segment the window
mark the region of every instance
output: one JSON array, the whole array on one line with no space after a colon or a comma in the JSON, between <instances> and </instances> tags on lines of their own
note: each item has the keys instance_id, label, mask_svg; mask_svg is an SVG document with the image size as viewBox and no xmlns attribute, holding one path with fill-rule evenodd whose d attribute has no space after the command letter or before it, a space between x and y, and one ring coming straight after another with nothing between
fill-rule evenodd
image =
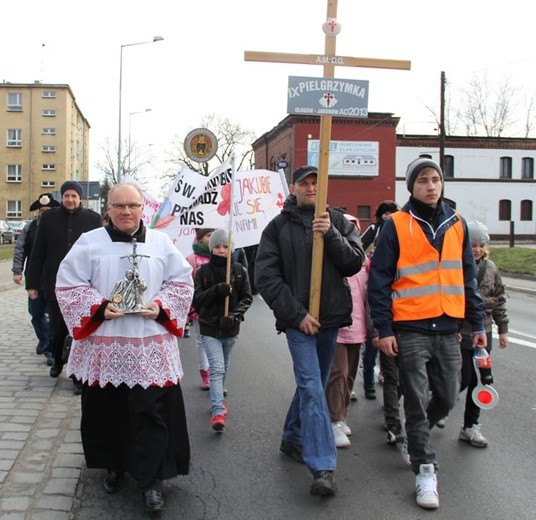
<instances>
[{"instance_id":1,"label":"window","mask_svg":"<svg viewBox=\"0 0 536 520\"><path fill-rule=\"evenodd\" d=\"M54 91L43 91L42 97L45 98L55 98L56 96L56 92Z\"/></svg>"},{"instance_id":2,"label":"window","mask_svg":"<svg viewBox=\"0 0 536 520\"><path fill-rule=\"evenodd\" d=\"M44 171L52 171L56 170L56 168L55 164L42 164L42 165L41 169Z\"/></svg>"},{"instance_id":3,"label":"window","mask_svg":"<svg viewBox=\"0 0 536 520\"><path fill-rule=\"evenodd\" d=\"M532 200L523 200L521 201L520 210L520 220L523 221L532 221L533 209L533 204Z\"/></svg>"},{"instance_id":4,"label":"window","mask_svg":"<svg viewBox=\"0 0 536 520\"><path fill-rule=\"evenodd\" d=\"M55 117L56 113L56 110L54 109L45 109L42 111L42 115L46 117Z\"/></svg>"},{"instance_id":5,"label":"window","mask_svg":"<svg viewBox=\"0 0 536 520\"><path fill-rule=\"evenodd\" d=\"M509 200L504 199L499 201L499 220L502 221L510 221L511 219L511 201Z\"/></svg>"},{"instance_id":6,"label":"window","mask_svg":"<svg viewBox=\"0 0 536 520\"><path fill-rule=\"evenodd\" d=\"M371 216L371 207L369 206L358 206L357 209L357 216L358 220L370 220Z\"/></svg>"},{"instance_id":7,"label":"window","mask_svg":"<svg viewBox=\"0 0 536 520\"><path fill-rule=\"evenodd\" d=\"M451 155L445 155L444 158L444 177L447 178L454 178L454 157Z\"/></svg>"},{"instance_id":8,"label":"window","mask_svg":"<svg viewBox=\"0 0 536 520\"><path fill-rule=\"evenodd\" d=\"M55 135L55 128L43 128L42 133L44 135Z\"/></svg>"},{"instance_id":9,"label":"window","mask_svg":"<svg viewBox=\"0 0 536 520\"><path fill-rule=\"evenodd\" d=\"M22 165L20 164L8 164L7 166L6 179L7 182L21 182L22 180Z\"/></svg>"},{"instance_id":10,"label":"window","mask_svg":"<svg viewBox=\"0 0 536 520\"><path fill-rule=\"evenodd\" d=\"M510 157L501 157L500 160L500 178L503 179L511 179L512 177L512 158Z\"/></svg>"},{"instance_id":11,"label":"window","mask_svg":"<svg viewBox=\"0 0 536 520\"><path fill-rule=\"evenodd\" d=\"M7 96L7 110L10 111L22 111L22 93L8 93Z\"/></svg>"},{"instance_id":12,"label":"window","mask_svg":"<svg viewBox=\"0 0 536 520\"><path fill-rule=\"evenodd\" d=\"M22 202L19 200L8 200L7 203L7 212L6 214L7 218L21 218L22 216Z\"/></svg>"},{"instance_id":13,"label":"window","mask_svg":"<svg viewBox=\"0 0 536 520\"><path fill-rule=\"evenodd\" d=\"M7 146L10 147L21 147L22 145L22 130L20 129L8 129L7 132Z\"/></svg>"},{"instance_id":14,"label":"window","mask_svg":"<svg viewBox=\"0 0 536 520\"><path fill-rule=\"evenodd\" d=\"M53 153L56 151L56 147L53 145L43 145L41 151L44 153Z\"/></svg>"},{"instance_id":15,"label":"window","mask_svg":"<svg viewBox=\"0 0 536 520\"><path fill-rule=\"evenodd\" d=\"M44 188L54 188L55 186L55 181L50 181L46 180L41 182L41 187Z\"/></svg>"},{"instance_id":16,"label":"window","mask_svg":"<svg viewBox=\"0 0 536 520\"><path fill-rule=\"evenodd\" d=\"M529 157L525 157L523 158L522 159L522 179L533 179L534 177L534 159Z\"/></svg>"}]
</instances>

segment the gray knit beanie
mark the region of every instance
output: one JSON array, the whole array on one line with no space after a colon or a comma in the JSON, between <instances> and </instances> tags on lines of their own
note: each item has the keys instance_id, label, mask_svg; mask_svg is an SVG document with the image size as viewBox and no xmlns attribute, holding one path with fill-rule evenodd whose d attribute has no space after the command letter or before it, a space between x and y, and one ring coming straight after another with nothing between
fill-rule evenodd
<instances>
[{"instance_id":1,"label":"gray knit beanie","mask_svg":"<svg viewBox=\"0 0 536 520\"><path fill-rule=\"evenodd\" d=\"M425 168L431 168L436 170L439 174L443 183L444 178L443 173L439 165L431 159L422 157L413 161L408 165L406 173L406 182L408 191L411 193L413 192L413 186L418 174Z\"/></svg>"},{"instance_id":2,"label":"gray knit beanie","mask_svg":"<svg viewBox=\"0 0 536 520\"><path fill-rule=\"evenodd\" d=\"M227 231L223 229L216 229L212 234L209 241L209 249L211 252L214 247L221 245L228 246L229 244L229 235ZM234 250L234 245L231 239L230 249L232 253Z\"/></svg>"},{"instance_id":3,"label":"gray knit beanie","mask_svg":"<svg viewBox=\"0 0 536 520\"><path fill-rule=\"evenodd\" d=\"M489 243L490 239L487 227L476 219L467 223L468 227L469 235L471 243L478 244L485 244Z\"/></svg>"}]
</instances>

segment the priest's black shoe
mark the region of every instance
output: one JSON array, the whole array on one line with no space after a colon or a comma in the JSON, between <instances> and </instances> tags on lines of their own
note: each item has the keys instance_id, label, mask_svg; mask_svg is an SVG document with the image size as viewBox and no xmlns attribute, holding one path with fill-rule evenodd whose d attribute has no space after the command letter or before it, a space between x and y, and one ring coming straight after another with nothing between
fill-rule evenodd
<instances>
[{"instance_id":1,"label":"priest's black shoe","mask_svg":"<svg viewBox=\"0 0 536 520\"><path fill-rule=\"evenodd\" d=\"M58 363L54 361L53 364L50 369L50 376L54 378L57 378L61 373L63 368L63 364L58 364Z\"/></svg>"},{"instance_id":2,"label":"priest's black shoe","mask_svg":"<svg viewBox=\"0 0 536 520\"><path fill-rule=\"evenodd\" d=\"M164 506L164 500L161 491L154 489L148 489L143 491L143 497L145 510L148 512L158 512L163 510Z\"/></svg>"},{"instance_id":3,"label":"priest's black shoe","mask_svg":"<svg viewBox=\"0 0 536 520\"><path fill-rule=\"evenodd\" d=\"M106 493L111 494L116 493L122 486L124 482L124 473L120 472L112 471L108 471L107 475L104 480L103 485L104 489Z\"/></svg>"},{"instance_id":4,"label":"priest's black shoe","mask_svg":"<svg viewBox=\"0 0 536 520\"><path fill-rule=\"evenodd\" d=\"M74 386L74 395L78 396L82 395L83 386L82 382L75 380L73 380Z\"/></svg>"}]
</instances>

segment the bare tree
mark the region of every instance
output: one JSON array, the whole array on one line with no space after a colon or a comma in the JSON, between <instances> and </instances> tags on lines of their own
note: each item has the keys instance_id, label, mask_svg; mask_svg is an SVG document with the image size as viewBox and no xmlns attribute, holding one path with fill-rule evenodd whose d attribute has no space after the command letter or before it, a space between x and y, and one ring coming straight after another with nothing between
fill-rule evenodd
<instances>
[{"instance_id":1,"label":"bare tree","mask_svg":"<svg viewBox=\"0 0 536 520\"><path fill-rule=\"evenodd\" d=\"M488 78L485 74L483 77L474 76L469 83L467 88L462 91L462 105L457 115L465 125L467 135L478 135L482 133L489 137L501 137L506 130L515 126L516 120L514 119L515 107L514 99L518 92L506 79L497 84L494 90L491 86Z\"/></svg>"},{"instance_id":2,"label":"bare tree","mask_svg":"<svg viewBox=\"0 0 536 520\"><path fill-rule=\"evenodd\" d=\"M231 123L228 118L223 119L212 114L204 117L201 122L200 127L205 128L213 132L218 141L218 148L213 160L203 163L192 162L184 150L184 137L174 136L168 162L171 166L169 170L163 174L162 178L167 180L175 178L178 169L184 165L193 170L205 175L221 164L234 153L236 170L252 169L254 164L254 156L251 144L256 138L252 131L243 129L239 124Z\"/></svg>"},{"instance_id":3,"label":"bare tree","mask_svg":"<svg viewBox=\"0 0 536 520\"><path fill-rule=\"evenodd\" d=\"M143 183L145 175L144 168L152 164L153 157L148 149L141 147L135 142L129 144L125 142L122 146L124 153L121 160L121 172L119 178L127 175ZM108 137L100 148L104 158L96 163L96 167L103 175L103 179L111 185L117 184L119 180L117 173L117 147L111 144Z\"/></svg>"},{"instance_id":4,"label":"bare tree","mask_svg":"<svg viewBox=\"0 0 536 520\"><path fill-rule=\"evenodd\" d=\"M450 83L446 89L445 114L445 135L455 135L460 127L465 135L470 136L484 135L488 137L502 137L508 130L512 134L523 132L526 138L534 127L533 107L534 103L534 94L530 99L524 113L524 128L520 128L516 116L520 89L514 86L506 79L494 85L486 75L480 76L474 75L466 86L453 94ZM439 109L425 104L426 108L432 115L439 125Z\"/></svg>"},{"instance_id":5,"label":"bare tree","mask_svg":"<svg viewBox=\"0 0 536 520\"><path fill-rule=\"evenodd\" d=\"M524 133L523 137L528 138L534 129L535 123L534 108L535 110L535 100L536 92L531 92L533 93L525 98L524 110L525 114L524 125Z\"/></svg>"}]
</instances>

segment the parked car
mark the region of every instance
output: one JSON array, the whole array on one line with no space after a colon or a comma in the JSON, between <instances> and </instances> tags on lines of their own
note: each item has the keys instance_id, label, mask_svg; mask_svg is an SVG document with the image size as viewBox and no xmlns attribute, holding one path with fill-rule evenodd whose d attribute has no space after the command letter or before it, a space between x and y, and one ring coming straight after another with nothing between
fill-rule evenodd
<instances>
[{"instance_id":1,"label":"parked car","mask_svg":"<svg viewBox=\"0 0 536 520\"><path fill-rule=\"evenodd\" d=\"M17 240L20 234L26 225L26 224L31 221L25 220L21 220L23 221L7 221L7 223L12 230L14 235L14 239Z\"/></svg>"},{"instance_id":2,"label":"parked car","mask_svg":"<svg viewBox=\"0 0 536 520\"><path fill-rule=\"evenodd\" d=\"M5 220L0 220L0 244L10 243L11 244L14 242L15 238L14 239L14 234L12 230Z\"/></svg>"}]
</instances>

